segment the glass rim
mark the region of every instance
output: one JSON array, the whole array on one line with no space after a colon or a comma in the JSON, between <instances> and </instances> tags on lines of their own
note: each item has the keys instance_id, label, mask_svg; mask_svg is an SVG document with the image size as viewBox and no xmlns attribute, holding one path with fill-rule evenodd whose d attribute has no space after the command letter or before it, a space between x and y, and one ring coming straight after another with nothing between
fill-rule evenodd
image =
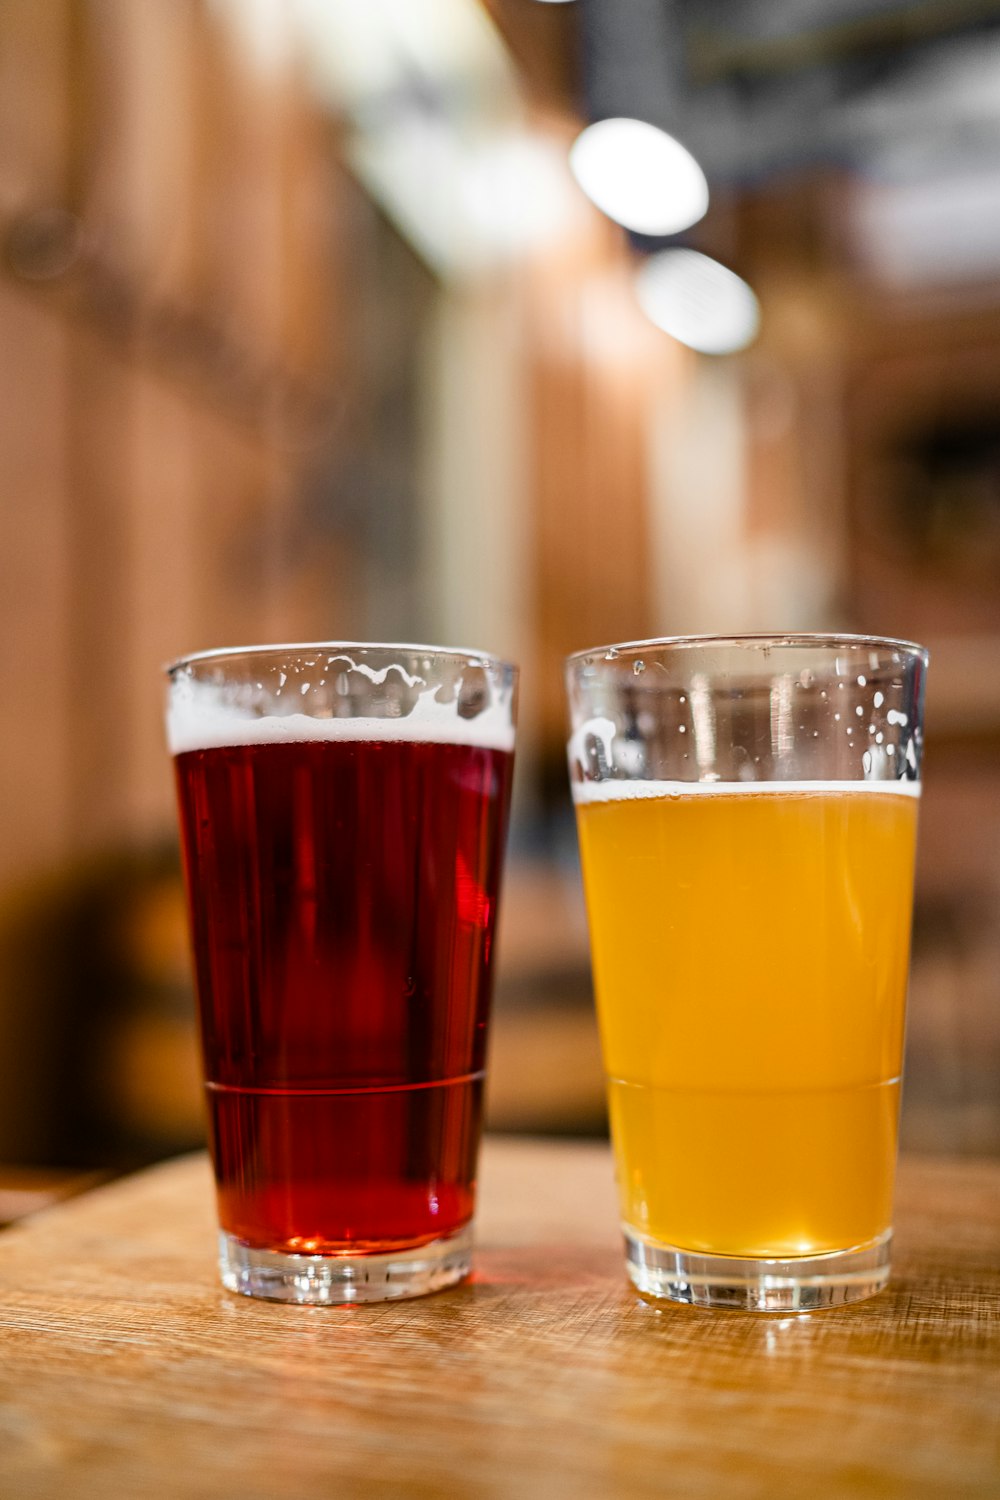
<instances>
[{"instance_id":1,"label":"glass rim","mask_svg":"<svg viewBox=\"0 0 1000 1500\"><path fill-rule=\"evenodd\" d=\"M295 652L348 652L371 651L422 654L489 667L502 672L518 673L518 665L490 652L458 647L448 647L419 643L371 641L324 640L271 643L258 645L228 647L204 650L183 655L164 665L162 670L170 680L186 668L200 663L216 661L223 662L240 657L263 656Z\"/></svg>"},{"instance_id":2,"label":"glass rim","mask_svg":"<svg viewBox=\"0 0 1000 1500\"><path fill-rule=\"evenodd\" d=\"M852 649L897 650L921 658L926 665L929 658L928 649L918 643L897 638L847 633L823 632L791 632L787 633L757 633L724 635L702 634L667 636L613 643L579 650L568 655L566 661L567 668L596 659L605 659L612 650L619 656L662 648L683 650L710 647L722 649L733 648L837 649L841 647Z\"/></svg>"}]
</instances>

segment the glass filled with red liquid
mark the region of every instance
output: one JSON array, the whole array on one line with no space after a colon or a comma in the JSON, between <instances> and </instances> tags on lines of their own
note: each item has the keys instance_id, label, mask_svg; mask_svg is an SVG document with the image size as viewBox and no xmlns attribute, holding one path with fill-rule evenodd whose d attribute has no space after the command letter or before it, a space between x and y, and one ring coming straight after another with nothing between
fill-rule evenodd
<instances>
[{"instance_id":1,"label":"glass filled with red liquid","mask_svg":"<svg viewBox=\"0 0 1000 1500\"><path fill-rule=\"evenodd\" d=\"M417 646L324 643L202 653L170 666L166 724L175 767L198 993L210 1146L217 1186L222 1281L231 1291L285 1301L339 1304L414 1296L455 1283L469 1271L497 910L512 773L517 676L515 667L482 654Z\"/></svg>"}]
</instances>

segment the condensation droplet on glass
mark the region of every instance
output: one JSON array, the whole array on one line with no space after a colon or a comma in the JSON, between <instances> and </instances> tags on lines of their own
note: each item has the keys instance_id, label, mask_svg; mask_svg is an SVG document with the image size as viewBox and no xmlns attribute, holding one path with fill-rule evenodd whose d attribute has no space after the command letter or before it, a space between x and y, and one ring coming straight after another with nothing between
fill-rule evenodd
<instances>
[{"instance_id":1,"label":"condensation droplet on glass","mask_svg":"<svg viewBox=\"0 0 1000 1500\"><path fill-rule=\"evenodd\" d=\"M858 717L863 717L864 713L864 709L862 705L856 705L855 712Z\"/></svg>"},{"instance_id":2,"label":"condensation droplet on glass","mask_svg":"<svg viewBox=\"0 0 1000 1500\"><path fill-rule=\"evenodd\" d=\"M867 679L865 675L859 674L856 679L858 686L863 687L867 685Z\"/></svg>"},{"instance_id":3,"label":"condensation droplet on glass","mask_svg":"<svg viewBox=\"0 0 1000 1500\"><path fill-rule=\"evenodd\" d=\"M881 691L877 691L874 696L873 702L876 709L881 707L884 701L884 695Z\"/></svg>"},{"instance_id":4,"label":"condensation droplet on glass","mask_svg":"<svg viewBox=\"0 0 1000 1500\"><path fill-rule=\"evenodd\" d=\"M610 647L605 654L605 660L611 661L616 659L619 655L619 650L615 647Z\"/></svg>"},{"instance_id":5,"label":"condensation droplet on glass","mask_svg":"<svg viewBox=\"0 0 1000 1500\"><path fill-rule=\"evenodd\" d=\"M679 704L685 704L687 700L685 695L681 694L679 697Z\"/></svg>"},{"instance_id":6,"label":"condensation droplet on glass","mask_svg":"<svg viewBox=\"0 0 1000 1500\"><path fill-rule=\"evenodd\" d=\"M686 733L686 725L678 725L678 732L682 734Z\"/></svg>"},{"instance_id":7,"label":"condensation droplet on glass","mask_svg":"<svg viewBox=\"0 0 1000 1500\"><path fill-rule=\"evenodd\" d=\"M879 731L875 736L875 740L876 744L881 745L884 739L884 735Z\"/></svg>"},{"instance_id":8,"label":"condensation droplet on glass","mask_svg":"<svg viewBox=\"0 0 1000 1500\"><path fill-rule=\"evenodd\" d=\"M886 754L890 756L895 756L895 746L892 744L888 744L886 747Z\"/></svg>"},{"instance_id":9,"label":"condensation droplet on glass","mask_svg":"<svg viewBox=\"0 0 1000 1500\"><path fill-rule=\"evenodd\" d=\"M871 772L873 763L871 754L869 751L865 751L862 757L862 763L865 774L869 776Z\"/></svg>"},{"instance_id":10,"label":"condensation droplet on glass","mask_svg":"<svg viewBox=\"0 0 1000 1500\"><path fill-rule=\"evenodd\" d=\"M834 714L834 718L835 722L839 722L841 717L840 712Z\"/></svg>"},{"instance_id":11,"label":"condensation droplet on glass","mask_svg":"<svg viewBox=\"0 0 1000 1500\"><path fill-rule=\"evenodd\" d=\"M645 668L645 664L641 659L635 661L633 665L633 672L636 676L641 675Z\"/></svg>"},{"instance_id":12,"label":"condensation droplet on glass","mask_svg":"<svg viewBox=\"0 0 1000 1500\"><path fill-rule=\"evenodd\" d=\"M279 674L279 689L285 686L287 679L287 675L283 670Z\"/></svg>"}]
</instances>

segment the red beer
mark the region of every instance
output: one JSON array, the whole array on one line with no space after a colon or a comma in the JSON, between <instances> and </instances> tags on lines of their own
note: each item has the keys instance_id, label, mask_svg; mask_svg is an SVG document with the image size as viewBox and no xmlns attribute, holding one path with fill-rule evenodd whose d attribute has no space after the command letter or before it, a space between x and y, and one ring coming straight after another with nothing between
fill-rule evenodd
<instances>
[{"instance_id":1,"label":"red beer","mask_svg":"<svg viewBox=\"0 0 1000 1500\"><path fill-rule=\"evenodd\" d=\"M382 1252L419 1247L467 1225L473 1210L498 891L512 767L510 751L476 743L438 743L395 736L385 739L325 738L213 746L180 752L175 761L197 971L211 1140L222 1228L248 1247L300 1255Z\"/></svg>"},{"instance_id":2,"label":"red beer","mask_svg":"<svg viewBox=\"0 0 1000 1500\"><path fill-rule=\"evenodd\" d=\"M363 1302L421 1295L454 1284L469 1272L497 902L511 782L518 670L494 657L437 647L324 642L199 653L168 667L167 730L175 767L197 977L211 1148L220 1209L219 1268L224 1286L246 1295L306 1303Z\"/></svg>"}]
</instances>

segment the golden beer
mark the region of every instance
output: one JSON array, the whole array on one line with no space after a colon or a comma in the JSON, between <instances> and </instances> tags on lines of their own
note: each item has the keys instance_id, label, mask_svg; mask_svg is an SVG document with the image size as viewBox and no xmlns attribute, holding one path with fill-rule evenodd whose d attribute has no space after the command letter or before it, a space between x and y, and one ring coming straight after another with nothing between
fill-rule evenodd
<instances>
[{"instance_id":1,"label":"golden beer","mask_svg":"<svg viewBox=\"0 0 1000 1500\"><path fill-rule=\"evenodd\" d=\"M643 1241L711 1255L790 1259L869 1245L890 1231L907 977L918 788L915 782L667 783L612 780L575 786L596 991L624 1225Z\"/></svg>"}]
</instances>

